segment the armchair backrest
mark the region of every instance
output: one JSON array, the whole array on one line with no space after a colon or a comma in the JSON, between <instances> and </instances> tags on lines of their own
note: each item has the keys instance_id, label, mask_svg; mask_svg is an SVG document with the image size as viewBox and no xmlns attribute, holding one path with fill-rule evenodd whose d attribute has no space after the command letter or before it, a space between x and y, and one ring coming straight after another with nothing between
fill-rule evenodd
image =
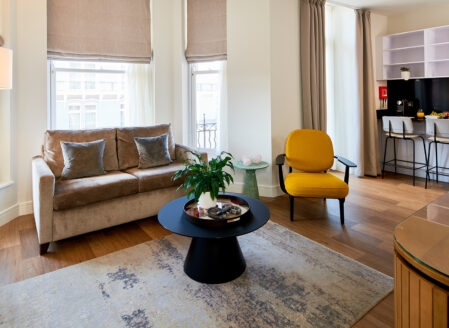
<instances>
[{"instance_id":1,"label":"armchair backrest","mask_svg":"<svg viewBox=\"0 0 449 328\"><path fill-rule=\"evenodd\" d=\"M318 130L298 129L290 133L287 139L286 148L286 158L288 163L292 168L306 172L322 172L330 169L333 164L334 158L333 146L330 137L324 132Z\"/></svg>"}]
</instances>

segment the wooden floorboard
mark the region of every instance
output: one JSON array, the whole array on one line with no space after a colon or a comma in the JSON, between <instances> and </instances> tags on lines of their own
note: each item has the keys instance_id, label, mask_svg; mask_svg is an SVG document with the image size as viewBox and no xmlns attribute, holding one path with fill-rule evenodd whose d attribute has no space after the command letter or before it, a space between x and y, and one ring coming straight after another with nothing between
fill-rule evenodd
<instances>
[{"instance_id":1,"label":"wooden floorboard","mask_svg":"<svg viewBox=\"0 0 449 328\"><path fill-rule=\"evenodd\" d=\"M295 222L289 222L289 197L282 196L275 198L262 198L263 202L271 209L271 220L388 275L393 276L393 228L400 222L417 211L420 216L425 218L425 206L449 190L449 185L444 183L432 183L431 188L426 190L423 179L417 179L417 186L413 186L409 176L387 174L385 178L350 178L350 193L345 204L346 219L345 226L340 226L338 200L302 199L295 199ZM151 240L163 237L171 233L159 225L156 218L150 218L60 241L51 244L47 255L39 257L35 224L32 214L19 217L0 228L0 286L12 283L104 255ZM394 297L390 294L357 323L355 327L394 327Z\"/></svg>"}]
</instances>

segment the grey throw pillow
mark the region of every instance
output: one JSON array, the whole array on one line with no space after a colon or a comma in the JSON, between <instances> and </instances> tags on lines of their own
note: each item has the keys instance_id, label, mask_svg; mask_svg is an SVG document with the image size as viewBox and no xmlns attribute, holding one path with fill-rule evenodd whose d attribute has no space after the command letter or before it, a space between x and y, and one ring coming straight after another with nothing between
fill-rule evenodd
<instances>
[{"instance_id":1,"label":"grey throw pillow","mask_svg":"<svg viewBox=\"0 0 449 328\"><path fill-rule=\"evenodd\" d=\"M103 159L105 144L105 139L95 140L97 141L76 143L74 142L66 142L62 141L60 142L64 161L64 167L61 176L63 180L106 174L103 167Z\"/></svg>"},{"instance_id":2,"label":"grey throw pillow","mask_svg":"<svg viewBox=\"0 0 449 328\"><path fill-rule=\"evenodd\" d=\"M148 137L144 138L136 137L134 139L138 151L139 157L139 161L138 168L141 169L159 166L166 165L170 164L172 162L169 151L168 144L168 134L164 134L156 137Z\"/></svg>"}]
</instances>

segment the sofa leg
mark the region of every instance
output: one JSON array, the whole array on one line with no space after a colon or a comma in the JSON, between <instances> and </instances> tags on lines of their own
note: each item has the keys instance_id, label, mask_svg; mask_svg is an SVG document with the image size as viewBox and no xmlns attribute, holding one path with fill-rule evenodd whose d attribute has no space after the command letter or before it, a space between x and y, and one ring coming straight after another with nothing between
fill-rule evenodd
<instances>
[{"instance_id":1,"label":"sofa leg","mask_svg":"<svg viewBox=\"0 0 449 328\"><path fill-rule=\"evenodd\" d=\"M340 220L342 225L344 225L344 205L345 199L339 199L340 215Z\"/></svg>"},{"instance_id":2,"label":"sofa leg","mask_svg":"<svg viewBox=\"0 0 449 328\"><path fill-rule=\"evenodd\" d=\"M47 253L50 243L44 243L46 244L42 244L38 245L40 246L40 255L43 255Z\"/></svg>"},{"instance_id":3,"label":"sofa leg","mask_svg":"<svg viewBox=\"0 0 449 328\"><path fill-rule=\"evenodd\" d=\"M290 201L290 221L293 221L294 219L294 197L290 196L289 195Z\"/></svg>"}]
</instances>

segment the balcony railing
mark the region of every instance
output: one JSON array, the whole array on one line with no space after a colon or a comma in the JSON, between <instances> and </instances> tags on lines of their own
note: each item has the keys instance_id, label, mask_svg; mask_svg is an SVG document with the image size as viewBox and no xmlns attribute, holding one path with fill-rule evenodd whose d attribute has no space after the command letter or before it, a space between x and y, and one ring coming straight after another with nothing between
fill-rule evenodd
<instances>
[{"instance_id":1,"label":"balcony railing","mask_svg":"<svg viewBox=\"0 0 449 328\"><path fill-rule=\"evenodd\" d=\"M205 117L203 117L203 122L197 122L197 147L201 149L215 149L217 145L217 122L206 122Z\"/></svg>"}]
</instances>

